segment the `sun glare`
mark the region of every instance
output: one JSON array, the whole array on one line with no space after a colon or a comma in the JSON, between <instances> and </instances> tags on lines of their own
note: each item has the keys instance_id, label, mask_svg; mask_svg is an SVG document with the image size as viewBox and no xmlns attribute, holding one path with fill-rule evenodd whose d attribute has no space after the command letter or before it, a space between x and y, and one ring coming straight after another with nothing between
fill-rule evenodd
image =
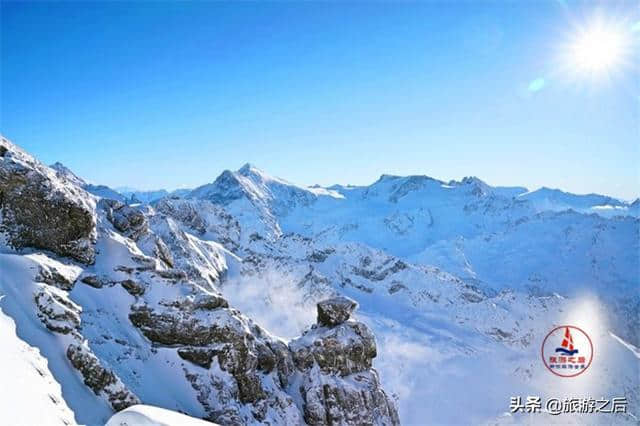
<instances>
[{"instance_id":1,"label":"sun glare","mask_svg":"<svg viewBox=\"0 0 640 426\"><path fill-rule=\"evenodd\" d=\"M586 75L593 78L605 77L622 70L631 61L631 33L625 25L600 18L594 20L582 27L574 28L573 34L565 47L563 55L566 66L575 74Z\"/></svg>"},{"instance_id":2,"label":"sun glare","mask_svg":"<svg viewBox=\"0 0 640 426\"><path fill-rule=\"evenodd\" d=\"M622 58L624 51L624 35L615 29L593 28L580 36L573 46L573 59L577 67L591 73L597 72L615 67Z\"/></svg>"}]
</instances>

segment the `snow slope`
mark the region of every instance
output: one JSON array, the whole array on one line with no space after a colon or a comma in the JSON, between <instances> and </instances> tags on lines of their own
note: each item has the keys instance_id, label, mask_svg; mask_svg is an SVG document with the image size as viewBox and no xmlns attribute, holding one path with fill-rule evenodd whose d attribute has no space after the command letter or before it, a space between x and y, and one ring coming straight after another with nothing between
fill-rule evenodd
<instances>
[{"instance_id":1,"label":"snow slope","mask_svg":"<svg viewBox=\"0 0 640 426\"><path fill-rule=\"evenodd\" d=\"M211 426L216 424L208 422L173 411L157 407L146 405L135 405L113 415L106 424L105 426L199 426Z\"/></svg>"},{"instance_id":2,"label":"snow slope","mask_svg":"<svg viewBox=\"0 0 640 426\"><path fill-rule=\"evenodd\" d=\"M2 346L0 353L0 375L4 384L0 387L0 412L2 416L3 423L15 425L68 425L75 424L73 413L63 397L60 385L54 378L49 370L48 362L40 353L37 348L30 346L18 338L14 320L0 310L0 339ZM6 296L0 286L0 306Z\"/></svg>"}]
</instances>

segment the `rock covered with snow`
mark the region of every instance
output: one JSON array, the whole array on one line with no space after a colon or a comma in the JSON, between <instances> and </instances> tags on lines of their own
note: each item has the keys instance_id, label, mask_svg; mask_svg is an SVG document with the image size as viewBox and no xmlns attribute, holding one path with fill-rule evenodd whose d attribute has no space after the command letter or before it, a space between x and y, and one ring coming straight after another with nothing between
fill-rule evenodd
<instances>
[{"instance_id":1,"label":"rock covered with snow","mask_svg":"<svg viewBox=\"0 0 640 426\"><path fill-rule=\"evenodd\" d=\"M163 307L153 309L146 305L140 306L134 305L128 318L153 344L175 348L177 355L188 363L184 366L185 378L197 393L209 419L224 424L243 424L261 422L268 417L282 420L298 417L296 406L285 390L293 367L291 357L284 343L274 338L236 310L229 308L227 302L219 296L200 297L167 303ZM193 369L189 364L200 367Z\"/></svg>"},{"instance_id":2,"label":"rock covered with snow","mask_svg":"<svg viewBox=\"0 0 640 426\"><path fill-rule=\"evenodd\" d=\"M322 301L317 304L317 319L319 324L327 326L335 326L343 323L349 319L352 313L357 307L357 302L347 297L337 297Z\"/></svg>"},{"instance_id":3,"label":"rock covered with snow","mask_svg":"<svg viewBox=\"0 0 640 426\"><path fill-rule=\"evenodd\" d=\"M98 203L98 207L104 210L107 214L107 218L113 225L116 229L128 237L136 240L148 230L148 225L147 220L143 212L138 208L130 206L118 201L109 199L101 199Z\"/></svg>"},{"instance_id":4,"label":"rock covered with snow","mask_svg":"<svg viewBox=\"0 0 640 426\"><path fill-rule=\"evenodd\" d=\"M399 424L399 417L394 403L386 394L382 388L376 371L372 367L372 362L377 353L375 340L371 331L365 324L348 319L357 306L354 300L343 297L337 297L318 303L318 322L289 344L296 367L301 373L301 384L299 389L304 402L303 408L305 421L311 425L333 424L374 425L392 425Z\"/></svg>"},{"instance_id":5,"label":"rock covered with snow","mask_svg":"<svg viewBox=\"0 0 640 426\"><path fill-rule=\"evenodd\" d=\"M85 345L73 344L68 347L66 354L68 359L75 369L79 371L83 378L85 384L94 391L96 395L104 394L116 412L133 405L141 403L138 397L128 390L122 382L113 372L108 369L104 368L99 360Z\"/></svg>"},{"instance_id":6,"label":"rock covered with snow","mask_svg":"<svg viewBox=\"0 0 640 426\"><path fill-rule=\"evenodd\" d=\"M354 374L345 378L333 375L322 374L314 371L302 380L300 390L304 403L304 421L310 425L382 425L386 426L399 425L400 420L394 403L381 387L378 375L375 369Z\"/></svg>"},{"instance_id":7,"label":"rock covered with snow","mask_svg":"<svg viewBox=\"0 0 640 426\"><path fill-rule=\"evenodd\" d=\"M0 208L2 212L0 230L7 235L9 244L16 248L31 247L49 250L57 254L70 257L84 263L92 263L95 256L93 244L96 237L95 201L89 194L73 183L57 176L55 172L42 164L3 137L0 137Z\"/></svg>"}]
</instances>

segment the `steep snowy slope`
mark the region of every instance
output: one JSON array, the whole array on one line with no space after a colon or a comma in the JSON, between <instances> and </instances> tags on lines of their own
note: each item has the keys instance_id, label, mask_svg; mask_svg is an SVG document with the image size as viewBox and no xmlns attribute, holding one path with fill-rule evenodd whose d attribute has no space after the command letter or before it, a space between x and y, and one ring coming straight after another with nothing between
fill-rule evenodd
<instances>
[{"instance_id":1,"label":"steep snowy slope","mask_svg":"<svg viewBox=\"0 0 640 426\"><path fill-rule=\"evenodd\" d=\"M73 413L67 405L63 397L59 383L55 381L48 367L47 360L39 353L37 349L28 345L17 337L14 320L0 311L0 340L2 347L0 354L0 374L3 384L0 388L0 411L4 424L20 425L75 424ZM3 285L0 283L0 307L4 296ZM3 264L0 270L5 271Z\"/></svg>"}]
</instances>

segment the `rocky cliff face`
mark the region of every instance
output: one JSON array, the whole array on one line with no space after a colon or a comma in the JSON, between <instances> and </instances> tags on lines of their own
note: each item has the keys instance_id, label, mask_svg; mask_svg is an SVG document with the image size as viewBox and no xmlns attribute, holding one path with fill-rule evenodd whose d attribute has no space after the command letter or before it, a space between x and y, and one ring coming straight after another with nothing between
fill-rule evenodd
<instances>
[{"instance_id":1,"label":"rocky cliff face","mask_svg":"<svg viewBox=\"0 0 640 426\"><path fill-rule=\"evenodd\" d=\"M343 297L337 297L318 303L318 322L309 329L300 337L290 342L289 347L293 355L294 363L299 372L299 391L304 402L304 420L311 425L336 425L347 424L370 425L388 425L399 424L398 413L393 403L382 389L376 372L372 367L372 362L376 355L376 343L373 335L366 325L349 319L351 314L357 305L353 300Z\"/></svg>"},{"instance_id":2,"label":"rocky cliff face","mask_svg":"<svg viewBox=\"0 0 640 426\"><path fill-rule=\"evenodd\" d=\"M2 212L0 228L7 236L10 244L16 248L30 247L49 250L57 254L70 257L83 263L92 263L95 255L93 248L95 237L95 205L93 199L83 190L63 178L59 178L52 170L41 164L5 138L0 138L0 208Z\"/></svg>"},{"instance_id":3,"label":"rocky cliff face","mask_svg":"<svg viewBox=\"0 0 640 426\"><path fill-rule=\"evenodd\" d=\"M396 407L382 389L372 363L377 351L373 335L365 325L349 319L357 303L345 298L330 299L318 305L318 322L292 343L276 337L229 304L219 290L232 262L239 266L242 261L218 244L185 232L167 212L178 213L162 203L159 209L131 207L115 200L97 199L63 176L52 171L3 138L0 148L0 201L4 256L19 256L26 266L21 281L11 282L16 303L22 303L31 319L20 327L38 324L39 332L27 333L28 339L44 331L55 335L55 348L47 347L45 352L65 361L77 383L87 387L99 399L117 411L141 402L181 411L225 425L278 424L394 425L399 423ZM88 403L69 391L69 406L75 411ZM220 217L220 229L233 230L233 223ZM21 248L43 249L47 252L21 254ZM98 423L103 419L81 418L79 422ZM27 342L39 346L40 341Z\"/></svg>"}]
</instances>

